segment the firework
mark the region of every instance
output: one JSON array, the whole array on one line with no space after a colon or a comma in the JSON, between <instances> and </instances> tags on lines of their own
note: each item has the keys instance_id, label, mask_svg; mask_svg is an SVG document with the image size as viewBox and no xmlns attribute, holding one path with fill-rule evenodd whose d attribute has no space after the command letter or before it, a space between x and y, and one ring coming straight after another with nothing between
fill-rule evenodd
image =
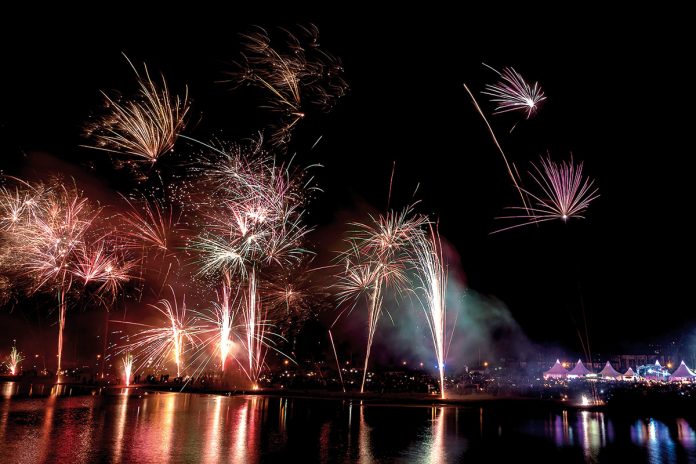
<instances>
[{"instance_id":1,"label":"firework","mask_svg":"<svg viewBox=\"0 0 696 464\"><path fill-rule=\"evenodd\" d=\"M386 216L370 217L369 223L352 223L353 228L347 241L350 248L339 256L344 266L337 288L340 303L352 300L354 304L364 296L368 305L368 334L361 393L364 389L371 348L379 319L382 313L382 306L385 289L390 288L399 294L406 284L406 273L412 266L412 247L422 234L422 226L427 223L427 218L413 213L412 206L399 213L389 211Z\"/></svg>"},{"instance_id":2,"label":"firework","mask_svg":"<svg viewBox=\"0 0 696 464\"><path fill-rule=\"evenodd\" d=\"M501 79L498 83L491 85L486 85L486 90L481 93L493 97L490 101L497 105L495 111L496 114L516 111L525 112L527 118L531 117L538 109L540 103L546 99L545 95L537 82L531 85L525 81L519 73L510 67L505 67L502 72L494 71L499 74Z\"/></svg>"},{"instance_id":3,"label":"firework","mask_svg":"<svg viewBox=\"0 0 696 464\"><path fill-rule=\"evenodd\" d=\"M8 367L9 365L11 375L15 375L17 373L17 369L19 365L24 359L22 355L17 349L15 345L13 345L7 360Z\"/></svg>"},{"instance_id":4,"label":"firework","mask_svg":"<svg viewBox=\"0 0 696 464\"><path fill-rule=\"evenodd\" d=\"M531 208L509 207L519 214L498 218L523 220L525 222L497 230L494 233L532 224L555 220L566 221L570 218L584 218L583 214L593 200L599 197L598 189L594 185L594 180L583 176L583 163L574 164L573 160L557 163L548 158L541 157L539 165L532 163L533 170L528 173L540 191L536 193L525 190L523 191L535 201Z\"/></svg>"},{"instance_id":5,"label":"firework","mask_svg":"<svg viewBox=\"0 0 696 464\"><path fill-rule=\"evenodd\" d=\"M177 371L177 377L181 377L186 367L184 363L184 357L186 353L196 351L201 342L199 336L204 330L188 315L184 297L181 305L178 304L172 288L172 301L164 299L149 307L154 309L164 318L162 326L150 326L142 324L134 324L146 327L133 336L133 341L122 347L121 351L138 353L138 358L143 359L144 363L158 367L170 360L175 363Z\"/></svg>"},{"instance_id":6,"label":"firework","mask_svg":"<svg viewBox=\"0 0 696 464\"><path fill-rule=\"evenodd\" d=\"M126 387L130 386L130 381L132 373L132 369L134 361L133 355L129 352L122 358L122 362L124 371L124 375Z\"/></svg>"},{"instance_id":7,"label":"firework","mask_svg":"<svg viewBox=\"0 0 696 464\"><path fill-rule=\"evenodd\" d=\"M110 242L106 236L90 247L83 243L76 255L74 266L73 275L81 280L86 288L94 283L97 296L103 300L104 296L109 295L113 301L124 284L134 278L130 273L136 265L135 260L130 259L117 244Z\"/></svg>"},{"instance_id":8,"label":"firework","mask_svg":"<svg viewBox=\"0 0 696 464\"><path fill-rule=\"evenodd\" d=\"M25 210L26 218L16 222L6 239L15 256L13 272L21 280L26 283L30 293L41 291L58 294L59 312L59 332L58 336L57 373L60 374L62 357L63 335L68 296L72 288L80 255L93 222L96 218L99 211L92 208L87 198L74 188L69 188L56 180L55 185L48 187L39 186L30 188L31 192L41 192L41 196L32 198L32 207Z\"/></svg>"},{"instance_id":9,"label":"firework","mask_svg":"<svg viewBox=\"0 0 696 464\"><path fill-rule=\"evenodd\" d=\"M310 183L305 181L303 171L296 171L285 165L277 164L274 158L263 152L260 141L249 149L236 145L225 151L212 148L212 153L196 169L203 197L196 201L201 232L189 238L187 249L193 256L199 275L211 279L235 280L241 294L235 315L240 328L236 335L246 355L243 368L252 383L256 384L264 365L267 349L276 349L273 342L281 335L275 331L287 319L302 311L300 291L288 290L289 281L285 282L284 293L297 309L295 313L277 311L277 284L266 283L272 281L280 283L279 275L285 276L298 267L307 251L302 245L309 230L303 223L306 194L311 188Z\"/></svg>"},{"instance_id":10,"label":"firework","mask_svg":"<svg viewBox=\"0 0 696 464\"><path fill-rule=\"evenodd\" d=\"M144 199L137 203L131 201L123 197L128 206L128 210L121 213L120 216L125 226L124 248L147 251L151 250L166 256L170 251L172 230L177 226L178 222L174 217L172 206L163 206L160 201Z\"/></svg>"},{"instance_id":11,"label":"firework","mask_svg":"<svg viewBox=\"0 0 696 464\"><path fill-rule=\"evenodd\" d=\"M86 135L94 140L92 148L127 157L132 162L152 165L163 155L172 149L178 135L183 129L186 123L186 116L190 107L186 90L183 98L171 95L163 76L161 86L157 85L151 78L146 66L144 66L144 76L141 76L133 64L126 58L135 73L139 88L138 93L130 99L113 99L103 92L105 99L106 113L86 128Z\"/></svg>"},{"instance_id":12,"label":"firework","mask_svg":"<svg viewBox=\"0 0 696 464\"><path fill-rule=\"evenodd\" d=\"M345 94L348 86L342 77L343 71L340 61L320 48L317 28L312 25L306 28L300 28L300 34L294 34L287 30L281 30L285 36L284 44L272 43L268 32L260 28L254 32L242 35L242 61L238 66L239 70L232 74L237 85L250 84L261 89L267 96L265 108L280 115L281 122L275 129L271 136L271 142L278 147L289 141L292 131L312 107L327 111L332 108L336 101Z\"/></svg>"},{"instance_id":13,"label":"firework","mask_svg":"<svg viewBox=\"0 0 696 464\"><path fill-rule=\"evenodd\" d=\"M442 248L439 235L430 225L430 236L420 236L414 248L416 260L417 274L420 284L417 294L427 320L431 334L437 362L440 383L441 397L445 399L444 371L446 354L445 345L446 315L446 301L447 271L443 261Z\"/></svg>"}]
</instances>

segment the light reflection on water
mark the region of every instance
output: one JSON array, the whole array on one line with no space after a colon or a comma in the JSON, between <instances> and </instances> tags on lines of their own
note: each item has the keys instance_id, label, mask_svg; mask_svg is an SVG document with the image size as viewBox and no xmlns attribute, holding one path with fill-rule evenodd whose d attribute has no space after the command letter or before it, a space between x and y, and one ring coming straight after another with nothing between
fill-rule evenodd
<instances>
[{"instance_id":1,"label":"light reflection on water","mask_svg":"<svg viewBox=\"0 0 696 464\"><path fill-rule=\"evenodd\" d=\"M168 462L241 463L262 461L305 462L430 462L487 461L531 459L536 462L618 462L627 456L654 463L696 461L696 435L691 418L638 419L586 411L516 410L443 406L381 405L349 400L320 400L255 396L235 397L143 392L138 390L105 392L101 395L67 396L75 393L64 388L37 387L46 397L15 397L18 387L0 383L0 454L2 462Z\"/></svg>"}]
</instances>

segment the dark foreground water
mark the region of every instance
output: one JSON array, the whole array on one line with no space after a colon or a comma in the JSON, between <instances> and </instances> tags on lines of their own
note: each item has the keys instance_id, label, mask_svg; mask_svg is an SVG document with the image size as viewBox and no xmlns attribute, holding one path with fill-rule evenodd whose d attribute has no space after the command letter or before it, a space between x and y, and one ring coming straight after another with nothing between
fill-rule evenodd
<instances>
[{"instance_id":1,"label":"dark foreground water","mask_svg":"<svg viewBox=\"0 0 696 464\"><path fill-rule=\"evenodd\" d=\"M113 394L77 395L70 388L52 392L68 396L35 396L51 394L51 387L33 387L31 396L17 396L17 384L0 383L0 463L81 462L211 462L281 462L288 463L329 462L575 462L696 462L696 422L691 418L660 418L577 411L553 411L534 409L481 408L362 404L358 401L262 397L230 397L169 393L117 392Z\"/></svg>"}]
</instances>

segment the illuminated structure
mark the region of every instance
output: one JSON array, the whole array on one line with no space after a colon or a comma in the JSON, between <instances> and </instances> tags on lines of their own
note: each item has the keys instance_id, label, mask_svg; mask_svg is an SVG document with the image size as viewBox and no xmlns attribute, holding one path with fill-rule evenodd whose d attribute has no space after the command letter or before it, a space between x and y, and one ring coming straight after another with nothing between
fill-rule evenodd
<instances>
[{"instance_id":1,"label":"illuminated structure","mask_svg":"<svg viewBox=\"0 0 696 464\"><path fill-rule=\"evenodd\" d=\"M607 361L603 369L599 372L599 376L605 380L622 380L622 374L615 370L609 361Z\"/></svg>"},{"instance_id":2,"label":"illuminated structure","mask_svg":"<svg viewBox=\"0 0 696 464\"><path fill-rule=\"evenodd\" d=\"M558 359L557 359L554 365L547 371L543 373L543 377L545 380L550 379L560 379L568 377L568 371L563 367Z\"/></svg>"},{"instance_id":3,"label":"illuminated structure","mask_svg":"<svg viewBox=\"0 0 696 464\"><path fill-rule=\"evenodd\" d=\"M671 375L666 367L663 367L656 359L655 364L649 365L642 365L637 367L637 372L638 376L647 380L662 381L666 381Z\"/></svg>"},{"instance_id":4,"label":"illuminated structure","mask_svg":"<svg viewBox=\"0 0 696 464\"><path fill-rule=\"evenodd\" d=\"M672 374L669 380L672 381L692 381L696 380L696 374L685 364L683 359L680 364L676 370Z\"/></svg>"},{"instance_id":5,"label":"illuminated structure","mask_svg":"<svg viewBox=\"0 0 696 464\"><path fill-rule=\"evenodd\" d=\"M577 362L574 367L568 374L568 379L579 378L583 378L592 372L585 367L580 358Z\"/></svg>"}]
</instances>

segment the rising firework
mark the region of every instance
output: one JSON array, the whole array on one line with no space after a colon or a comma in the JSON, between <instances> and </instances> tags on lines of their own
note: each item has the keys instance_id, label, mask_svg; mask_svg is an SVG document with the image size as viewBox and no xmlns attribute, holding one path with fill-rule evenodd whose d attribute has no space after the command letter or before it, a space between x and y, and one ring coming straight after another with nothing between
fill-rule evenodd
<instances>
[{"instance_id":1,"label":"rising firework","mask_svg":"<svg viewBox=\"0 0 696 464\"><path fill-rule=\"evenodd\" d=\"M481 93L493 97L491 100L496 106L495 113L503 113L515 111L526 113L527 118L531 117L538 109L541 102L547 99L537 81L531 85L525 81L519 73L510 67L505 67L501 73L490 67L499 75L501 79L498 83L486 85L486 90Z\"/></svg>"},{"instance_id":2,"label":"rising firework","mask_svg":"<svg viewBox=\"0 0 696 464\"><path fill-rule=\"evenodd\" d=\"M297 267L308 252L302 245L305 236L309 230L303 223L306 193L310 187L304 178L303 171L296 172L287 166L276 164L275 159L260 150L260 144L256 144L249 150L237 145L226 151L213 149L214 154L206 159L196 170L202 187L197 190L207 192L202 200L197 201L202 232L190 238L187 249L193 255L201 276L214 279L234 279L243 293L238 308L238 322L244 329L240 344L247 353L244 370L255 385L264 365L267 349L273 347L273 340L278 334L270 330L280 322L275 317L288 317L280 312L271 312L274 306L265 304L264 274L277 276Z\"/></svg>"},{"instance_id":3,"label":"rising firework","mask_svg":"<svg viewBox=\"0 0 696 464\"><path fill-rule=\"evenodd\" d=\"M494 233L532 224L555 220L566 221L570 218L584 218L583 214L591 202L599 196L598 189L594 186L594 180L582 176L583 163L574 164L573 160L557 163L548 158L541 157L539 165L532 163L533 170L528 173L540 191L535 193L525 190L523 191L534 200L534 205L528 208L518 207L507 208L520 213L515 215L498 218L523 220L525 222L497 230Z\"/></svg>"},{"instance_id":4,"label":"rising firework","mask_svg":"<svg viewBox=\"0 0 696 464\"><path fill-rule=\"evenodd\" d=\"M361 297L365 297L368 305L368 334L361 392L364 390L371 349L378 322L382 313L382 306L385 290L390 288L398 294L404 288L406 281L406 272L413 267L412 250L413 244L423 235L422 228L428 219L424 216L414 214L411 206L399 213L389 211L386 216L370 217L369 223L352 223L353 228L347 241L348 249L339 256L344 268L337 286L339 302L353 301L350 311Z\"/></svg>"},{"instance_id":5,"label":"rising firework","mask_svg":"<svg viewBox=\"0 0 696 464\"><path fill-rule=\"evenodd\" d=\"M19 365L24 359L22 355L17 349L14 344L7 359L7 363L9 367L11 376L17 374L17 369Z\"/></svg>"},{"instance_id":6,"label":"rising firework","mask_svg":"<svg viewBox=\"0 0 696 464\"><path fill-rule=\"evenodd\" d=\"M340 61L320 48L317 28L311 24L308 28L299 27L299 34L294 34L285 29L280 30L286 39L282 43L272 42L268 32L260 28L254 32L242 35L242 61L238 66L239 70L233 74L235 84L239 85L247 83L260 88L267 96L264 107L280 115L280 122L271 135L271 142L278 147L288 142L295 127L306 115L308 110L313 107L327 112L346 91L348 86L342 77L343 71Z\"/></svg>"},{"instance_id":7,"label":"rising firework","mask_svg":"<svg viewBox=\"0 0 696 464\"><path fill-rule=\"evenodd\" d=\"M447 270L443 260L442 247L439 235L430 225L430 236L421 236L414 247L416 260L417 275L420 285L416 292L426 317L432 338L438 369L440 383L441 397L445 398L444 372L446 355L445 337L446 325L446 304Z\"/></svg>"},{"instance_id":8,"label":"rising firework","mask_svg":"<svg viewBox=\"0 0 696 464\"><path fill-rule=\"evenodd\" d=\"M131 352L136 353L143 363L157 368L165 366L168 361L172 361L176 364L177 377L181 377L187 365L184 364L184 357L187 353L196 352L200 343L199 334L204 330L188 315L184 298L180 306L172 289L172 301L163 299L150 307L156 310L164 319L162 325L156 326L140 324L131 324L138 326L146 327L130 338L134 340L121 348L121 352Z\"/></svg>"},{"instance_id":9,"label":"rising firework","mask_svg":"<svg viewBox=\"0 0 696 464\"><path fill-rule=\"evenodd\" d=\"M99 211L91 206L87 198L75 188L69 188L57 181L47 188L41 185L29 188L31 193L41 192L40 197L33 197L31 207L23 210L24 217L16 222L5 238L14 254L14 265L12 270L19 280L26 284L29 294L41 291L58 295L59 325L57 364L57 375L61 370L63 335L68 298L75 280L81 251L89 240L87 236Z\"/></svg>"},{"instance_id":10,"label":"rising firework","mask_svg":"<svg viewBox=\"0 0 696 464\"><path fill-rule=\"evenodd\" d=\"M130 381L132 373L132 369L134 361L133 355L128 351L122 359L123 368L124 372L125 385L128 387L130 385Z\"/></svg>"},{"instance_id":11,"label":"rising firework","mask_svg":"<svg viewBox=\"0 0 696 464\"><path fill-rule=\"evenodd\" d=\"M104 92L106 112L86 127L86 133L93 141L92 148L108 152L126 158L129 163L144 163L151 166L163 155L172 149L179 133L183 130L190 105L186 91L183 98L171 94L163 77L161 87L152 80L146 66L144 68L144 76L141 76L133 64L126 58L136 75L139 87L137 94L131 98L121 99L113 99Z\"/></svg>"}]
</instances>

